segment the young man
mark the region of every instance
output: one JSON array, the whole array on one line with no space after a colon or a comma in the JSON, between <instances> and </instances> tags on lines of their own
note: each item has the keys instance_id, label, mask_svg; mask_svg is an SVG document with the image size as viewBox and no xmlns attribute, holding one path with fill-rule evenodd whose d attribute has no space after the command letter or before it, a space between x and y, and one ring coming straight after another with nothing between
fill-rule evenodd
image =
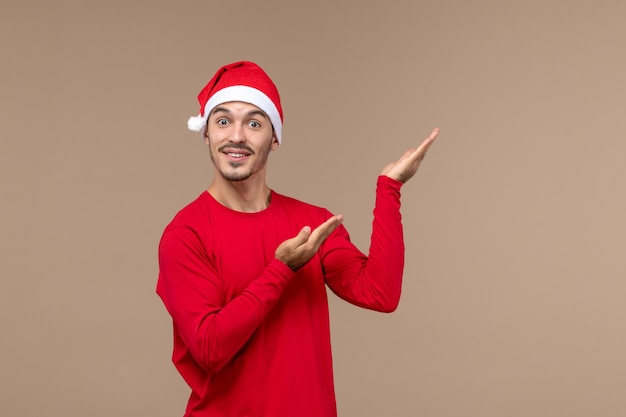
<instances>
[{"instance_id":1,"label":"young man","mask_svg":"<svg viewBox=\"0 0 626 417\"><path fill-rule=\"evenodd\" d=\"M386 166L378 179L370 250L367 257L353 245L339 215L333 215L327 210L279 194L266 185L266 164L269 153L279 147L282 139L282 110L277 89L265 72L254 63L243 61L221 67L199 95L200 115L189 119L189 129L202 132L216 172L207 190L179 212L165 229L159 247L159 275L157 291L173 320L174 334L173 363L192 390L184 416L329 417L337 415L334 388L326 285L340 297L358 306L383 312L394 312L399 302L404 259L404 248L400 209L400 187L416 173L423 157L438 133L437 129L416 149L409 150L397 161Z\"/></svg>"}]
</instances>

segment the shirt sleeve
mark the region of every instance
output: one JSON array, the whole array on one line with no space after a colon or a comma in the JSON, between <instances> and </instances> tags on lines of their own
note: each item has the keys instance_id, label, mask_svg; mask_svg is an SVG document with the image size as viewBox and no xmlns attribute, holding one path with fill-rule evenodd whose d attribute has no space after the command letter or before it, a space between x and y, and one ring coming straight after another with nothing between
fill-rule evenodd
<instances>
[{"instance_id":1,"label":"shirt sleeve","mask_svg":"<svg viewBox=\"0 0 626 417\"><path fill-rule=\"evenodd\" d=\"M393 312L397 307L400 299L403 269L404 269L404 243L400 209L400 190L402 183L385 176L378 176L375 205L369 254L366 256L351 243L347 230L342 225L329 237L322 247L321 253L326 282L330 289L341 298L358 306L382 312Z\"/></svg>"},{"instance_id":2,"label":"shirt sleeve","mask_svg":"<svg viewBox=\"0 0 626 417\"><path fill-rule=\"evenodd\" d=\"M295 275L292 270L276 259L271 261L260 276L249 284L243 291L230 301L226 302L222 282L210 260L198 236L189 228L180 226L165 231L159 246L159 265L160 269L157 290L173 320L176 329L196 362L207 372L214 373L220 370L242 347L246 343L280 297L289 282Z\"/></svg>"}]
</instances>

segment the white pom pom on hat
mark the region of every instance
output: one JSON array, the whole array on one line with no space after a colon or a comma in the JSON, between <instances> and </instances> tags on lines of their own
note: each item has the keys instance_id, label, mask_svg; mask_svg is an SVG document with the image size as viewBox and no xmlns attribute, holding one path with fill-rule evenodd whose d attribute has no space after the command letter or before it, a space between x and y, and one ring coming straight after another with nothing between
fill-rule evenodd
<instances>
[{"instance_id":1,"label":"white pom pom on hat","mask_svg":"<svg viewBox=\"0 0 626 417\"><path fill-rule=\"evenodd\" d=\"M206 119L199 115L200 116L193 116L188 119L188 129L196 132L200 132L204 129L203 128L206 123Z\"/></svg>"},{"instance_id":2,"label":"white pom pom on hat","mask_svg":"<svg viewBox=\"0 0 626 417\"><path fill-rule=\"evenodd\" d=\"M251 61L239 61L222 67L218 70L209 82L201 91L197 97L200 104L199 115L190 117L188 121L189 130L203 132L206 126L208 116L214 107L223 103L233 101L240 101L249 103L258 107L267 114L274 128L275 135L280 144L282 137L283 114L277 87L261 67Z\"/></svg>"}]
</instances>

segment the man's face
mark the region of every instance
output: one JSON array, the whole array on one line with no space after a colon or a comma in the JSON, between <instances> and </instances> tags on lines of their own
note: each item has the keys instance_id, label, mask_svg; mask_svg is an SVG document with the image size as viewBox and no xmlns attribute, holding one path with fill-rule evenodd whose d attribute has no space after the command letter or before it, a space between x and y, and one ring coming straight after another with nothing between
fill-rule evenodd
<instances>
[{"instance_id":1,"label":"man's face","mask_svg":"<svg viewBox=\"0 0 626 417\"><path fill-rule=\"evenodd\" d=\"M216 169L224 179L231 181L242 181L254 176L260 175L264 177L267 159L270 151L277 149L278 145L270 120L264 112L254 105L242 102L229 102L218 105L214 108L209 116L205 137L205 142L209 147L212 161Z\"/></svg>"}]
</instances>

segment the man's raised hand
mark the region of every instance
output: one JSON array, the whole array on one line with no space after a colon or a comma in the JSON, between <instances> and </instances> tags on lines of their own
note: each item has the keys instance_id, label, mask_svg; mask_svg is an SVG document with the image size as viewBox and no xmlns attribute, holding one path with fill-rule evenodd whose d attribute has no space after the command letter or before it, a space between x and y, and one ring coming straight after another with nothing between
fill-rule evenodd
<instances>
[{"instance_id":1,"label":"man's raised hand","mask_svg":"<svg viewBox=\"0 0 626 417\"><path fill-rule=\"evenodd\" d=\"M419 147L407 150L400 159L395 162L388 164L381 173L381 175L385 175L393 179L395 179L404 183L414 176L418 169L421 162L425 156L429 148L436 138L439 132L439 128L435 128L432 132L429 137L424 140Z\"/></svg>"}]
</instances>

